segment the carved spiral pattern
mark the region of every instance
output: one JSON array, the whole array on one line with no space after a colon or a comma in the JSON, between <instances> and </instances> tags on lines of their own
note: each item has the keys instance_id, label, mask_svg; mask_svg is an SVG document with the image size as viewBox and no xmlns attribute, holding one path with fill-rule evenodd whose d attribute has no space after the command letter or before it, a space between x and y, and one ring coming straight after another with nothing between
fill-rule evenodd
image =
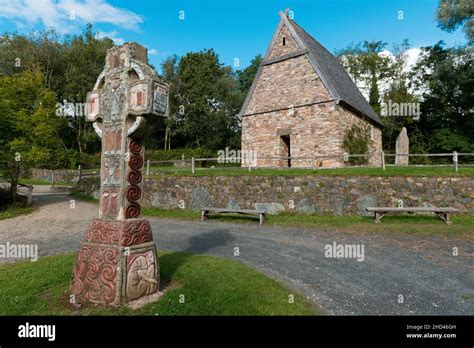
<instances>
[{"instance_id":1,"label":"carved spiral pattern","mask_svg":"<svg viewBox=\"0 0 474 348\"><path fill-rule=\"evenodd\" d=\"M133 184L129 186L128 186L126 190L126 195L127 201L131 202L140 200L141 194L141 190L139 186Z\"/></svg>"},{"instance_id":2,"label":"carved spiral pattern","mask_svg":"<svg viewBox=\"0 0 474 348\"><path fill-rule=\"evenodd\" d=\"M119 241L119 235L120 223L115 221L110 222L101 220L93 220L89 226L85 236L85 240L87 241L101 243L115 243Z\"/></svg>"},{"instance_id":3,"label":"carved spiral pattern","mask_svg":"<svg viewBox=\"0 0 474 348\"><path fill-rule=\"evenodd\" d=\"M137 185L138 184L142 181L142 176L141 172L137 171L130 171L127 175L127 180L129 183Z\"/></svg>"},{"instance_id":4,"label":"carved spiral pattern","mask_svg":"<svg viewBox=\"0 0 474 348\"><path fill-rule=\"evenodd\" d=\"M137 155L141 154L143 148L141 144L137 141L132 139L130 142L129 147L130 152Z\"/></svg>"},{"instance_id":5,"label":"carved spiral pattern","mask_svg":"<svg viewBox=\"0 0 474 348\"><path fill-rule=\"evenodd\" d=\"M122 246L130 246L144 243L152 241L152 234L150 225L147 220L138 220L140 221L127 222L124 226L122 240Z\"/></svg>"},{"instance_id":6,"label":"carved spiral pattern","mask_svg":"<svg viewBox=\"0 0 474 348\"><path fill-rule=\"evenodd\" d=\"M144 163L142 154L143 150L141 143L137 140L131 139L129 144L130 156L128 164L129 166L129 171L127 174L127 180L130 185L126 189L125 196L128 203L125 209L125 218L140 218L140 208L139 201L141 197L141 189L139 185L142 181L142 175L141 171Z\"/></svg>"},{"instance_id":7,"label":"carved spiral pattern","mask_svg":"<svg viewBox=\"0 0 474 348\"><path fill-rule=\"evenodd\" d=\"M109 303L114 300L116 287L115 282L117 274L117 263L118 253L116 249L112 248L97 247L87 246L83 246L78 255L73 272L73 277L71 287L72 293L80 296L89 301L99 303Z\"/></svg>"},{"instance_id":8,"label":"carved spiral pattern","mask_svg":"<svg viewBox=\"0 0 474 348\"><path fill-rule=\"evenodd\" d=\"M139 171L142 167L143 165L143 159L141 156L135 155L131 155L129 161L129 167L133 170Z\"/></svg>"},{"instance_id":9,"label":"carved spiral pattern","mask_svg":"<svg viewBox=\"0 0 474 348\"><path fill-rule=\"evenodd\" d=\"M141 212L140 205L134 202L128 204L125 210L125 216L127 219L130 218L139 218Z\"/></svg>"}]
</instances>

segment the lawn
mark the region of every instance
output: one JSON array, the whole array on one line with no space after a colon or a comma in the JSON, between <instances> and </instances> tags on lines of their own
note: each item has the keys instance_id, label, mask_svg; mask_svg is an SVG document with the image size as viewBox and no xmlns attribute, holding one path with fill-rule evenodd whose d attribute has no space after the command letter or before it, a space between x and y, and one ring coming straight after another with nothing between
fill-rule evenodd
<instances>
[{"instance_id":1,"label":"lawn","mask_svg":"<svg viewBox=\"0 0 474 348\"><path fill-rule=\"evenodd\" d=\"M19 180L20 183L24 185L51 185L51 181L38 179L24 178L23 178ZM55 182L56 187L57 186L73 186L76 184L75 183L59 181Z\"/></svg>"},{"instance_id":2,"label":"lawn","mask_svg":"<svg viewBox=\"0 0 474 348\"><path fill-rule=\"evenodd\" d=\"M161 281L165 286L165 294L156 302L148 304L134 311L126 306L110 307L95 305L87 305L80 309L73 308L69 301L69 287L75 254L65 254L40 258L37 262L25 261L0 266L0 315L311 315L318 314L317 310L300 295L260 273L238 262L210 256L175 252L161 252L159 256ZM294 295L294 303L289 302L290 295ZM184 295L184 303L180 303L180 295Z\"/></svg>"},{"instance_id":3,"label":"lawn","mask_svg":"<svg viewBox=\"0 0 474 348\"><path fill-rule=\"evenodd\" d=\"M313 175L346 176L430 176L458 177L463 176L474 177L474 167L460 167L458 172L455 172L453 167L424 167L402 166L387 167L385 171L380 168L362 168L364 167L327 169L323 168L314 170L294 168L290 169L258 168L252 168L250 172L247 168L227 168L223 167L209 168L196 168L195 174L191 174L191 168L157 167L151 167L151 173L148 177L173 176L238 176L242 175L251 176L290 176Z\"/></svg>"},{"instance_id":4,"label":"lawn","mask_svg":"<svg viewBox=\"0 0 474 348\"><path fill-rule=\"evenodd\" d=\"M8 219L22 215L28 214L32 213L35 209L35 207L21 207L13 208L11 207L3 211L0 211L0 220Z\"/></svg>"},{"instance_id":5,"label":"lawn","mask_svg":"<svg viewBox=\"0 0 474 348\"><path fill-rule=\"evenodd\" d=\"M405 214L389 215L385 216L380 224L375 224L372 217L356 215L339 216L335 215L313 215L290 213L281 213L278 215L266 215L265 224L270 225L319 228L329 230L335 230L359 232L399 232L423 234L439 234L443 235L458 234L468 234L474 237L474 215L451 215L452 225L447 225L434 214L426 215ZM152 217L190 220L199 221L202 212L185 209L170 209L150 208L142 207L142 216ZM209 222L218 221L255 224L258 220L258 218L242 215L212 215ZM98 200L86 195L74 191L73 196L80 200L98 204Z\"/></svg>"},{"instance_id":6,"label":"lawn","mask_svg":"<svg viewBox=\"0 0 474 348\"><path fill-rule=\"evenodd\" d=\"M355 215L347 216L323 215L310 215L286 213L282 213L278 215L267 215L265 224L285 226L296 226L318 228L328 230L337 230L359 232L400 232L424 234L440 234L444 235L455 234L467 234L474 235L474 216L470 215L453 215L451 218L453 225L447 225L435 215L396 215L384 217L380 224L375 224L372 217L367 217ZM142 208L142 212L144 216L181 219L187 219L196 221L200 219L200 212L196 211L175 209L171 210L167 210L155 208ZM214 215L210 217L209 222L216 221L222 221L255 224L258 219L252 217L228 215Z\"/></svg>"}]
</instances>

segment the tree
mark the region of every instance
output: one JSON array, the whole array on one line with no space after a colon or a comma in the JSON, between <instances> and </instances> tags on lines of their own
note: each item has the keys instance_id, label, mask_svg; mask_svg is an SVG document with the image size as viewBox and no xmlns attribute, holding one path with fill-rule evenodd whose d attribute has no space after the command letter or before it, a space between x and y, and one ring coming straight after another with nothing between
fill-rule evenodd
<instances>
[{"instance_id":1,"label":"tree","mask_svg":"<svg viewBox=\"0 0 474 348\"><path fill-rule=\"evenodd\" d=\"M391 51L392 55L391 67L390 69L392 72L390 78L387 79L386 84L388 86L381 99L388 105L395 102L399 105L407 103L411 104L420 102L420 98L410 89L411 74L407 67L407 61L408 57L407 52L410 47L408 40L404 40L401 44L394 44ZM383 117L384 128L382 134L382 140L385 148L394 150L397 136L402 128L406 127L411 135L418 133L418 124L414 117L409 117L406 114L405 117ZM410 136L413 149L416 144Z\"/></svg>"},{"instance_id":2,"label":"tree","mask_svg":"<svg viewBox=\"0 0 474 348\"><path fill-rule=\"evenodd\" d=\"M107 49L113 46L113 41L107 38L98 39L94 33L90 23L83 34L74 36L60 36L53 30L33 32L27 35L11 34L6 33L0 36L0 74L12 76L21 72L33 69L40 69L44 77L45 87L55 91L59 102L64 105L65 101L76 106L85 102L87 92L93 88L95 80L103 68ZM67 113L60 134L66 147L71 150L72 155L76 149L81 155L88 144L92 151L100 150L100 144L92 129L91 125L86 124L83 115L74 115Z\"/></svg>"},{"instance_id":3,"label":"tree","mask_svg":"<svg viewBox=\"0 0 474 348\"><path fill-rule=\"evenodd\" d=\"M179 105L178 101L179 97L177 93L178 89L179 82L178 75L179 74L178 70L179 58L176 54L172 56L167 58L162 64L162 69L163 73L162 77L165 82L169 84L170 88L169 92L170 98L170 114L168 118L164 121L165 125L164 144L164 150L171 149L172 126L175 120L175 115L182 110L177 109Z\"/></svg>"},{"instance_id":4,"label":"tree","mask_svg":"<svg viewBox=\"0 0 474 348\"><path fill-rule=\"evenodd\" d=\"M259 53L251 61L249 66L244 69L236 71L237 80L240 91L245 95L246 95L250 88L252 84L263 58Z\"/></svg>"},{"instance_id":5,"label":"tree","mask_svg":"<svg viewBox=\"0 0 474 348\"><path fill-rule=\"evenodd\" d=\"M352 127L347 129L344 136L342 147L348 154L367 154L369 150L372 145L370 126L366 125L353 125ZM354 165L360 165L368 163L368 157L350 157L348 162Z\"/></svg>"},{"instance_id":6,"label":"tree","mask_svg":"<svg viewBox=\"0 0 474 348\"><path fill-rule=\"evenodd\" d=\"M63 58L65 62L63 76L55 89L61 101L65 100L71 103L80 104L85 103L87 93L92 90L97 78L104 67L105 58L108 49L114 45L112 41L108 38L98 39L93 32L92 25L88 24L84 34L67 38L64 43L64 51ZM72 139L75 143L68 143L69 146L78 150L81 155L86 147L90 145L92 151L100 151L100 142L90 124L86 123L83 115L75 115L67 117L67 128L62 130L66 139Z\"/></svg>"},{"instance_id":7,"label":"tree","mask_svg":"<svg viewBox=\"0 0 474 348\"><path fill-rule=\"evenodd\" d=\"M386 56L380 55L386 44L381 41L364 41L355 45L350 45L337 53L340 61L348 72L356 82L363 85L369 89L369 103L376 113L380 114L380 94L379 87L385 79L391 76L393 70L390 58Z\"/></svg>"},{"instance_id":8,"label":"tree","mask_svg":"<svg viewBox=\"0 0 474 348\"><path fill-rule=\"evenodd\" d=\"M39 69L31 69L12 76L0 76L0 160L2 167L6 169L6 174L11 182L11 191L13 202L16 203L16 195L21 166L26 167L30 165L54 167L63 166L60 162L64 157L65 149L58 134L59 129L63 120L55 115L55 94L45 87L44 77Z\"/></svg>"},{"instance_id":9,"label":"tree","mask_svg":"<svg viewBox=\"0 0 474 348\"><path fill-rule=\"evenodd\" d=\"M461 26L462 26L469 44L472 45L474 41L474 4L472 0L440 0L436 13L436 17L438 21L438 26L445 31L452 32Z\"/></svg>"},{"instance_id":10,"label":"tree","mask_svg":"<svg viewBox=\"0 0 474 348\"><path fill-rule=\"evenodd\" d=\"M226 146L239 144L239 125L238 114L243 98L236 81L235 74L230 67L222 66L217 55L213 50L204 50L204 51L188 53L178 61L176 57L169 58L163 65L164 80L171 83L170 97L171 115L167 128L172 129L173 142L178 146L187 147L203 147L214 150L222 149Z\"/></svg>"},{"instance_id":11,"label":"tree","mask_svg":"<svg viewBox=\"0 0 474 348\"><path fill-rule=\"evenodd\" d=\"M0 36L0 75L12 75L35 67L41 69L43 73L45 86L51 89L56 87L56 76L63 74L63 59L64 45L61 44L59 35L52 29L50 30L33 32L27 35L11 34L6 33Z\"/></svg>"},{"instance_id":12,"label":"tree","mask_svg":"<svg viewBox=\"0 0 474 348\"><path fill-rule=\"evenodd\" d=\"M465 152L474 152L474 122L473 118L474 104L474 67L469 47L445 48L442 40L434 46L422 48L421 58L414 69L413 78L413 86L422 94L421 115L419 127L425 137L429 142L429 149L433 152L449 152L455 150Z\"/></svg>"}]
</instances>

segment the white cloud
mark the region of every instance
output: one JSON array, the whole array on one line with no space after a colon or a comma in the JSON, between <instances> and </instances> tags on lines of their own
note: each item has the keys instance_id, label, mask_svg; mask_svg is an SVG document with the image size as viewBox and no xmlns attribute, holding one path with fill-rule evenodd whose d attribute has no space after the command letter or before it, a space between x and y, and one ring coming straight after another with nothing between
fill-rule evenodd
<instances>
[{"instance_id":1,"label":"white cloud","mask_svg":"<svg viewBox=\"0 0 474 348\"><path fill-rule=\"evenodd\" d=\"M125 39L121 38L122 37L117 37L117 31L105 32L100 31L96 33L98 39L103 39L101 38L107 37L114 41L115 44L117 45L121 45L125 43Z\"/></svg>"},{"instance_id":2,"label":"white cloud","mask_svg":"<svg viewBox=\"0 0 474 348\"><path fill-rule=\"evenodd\" d=\"M410 48L405 51L406 65L405 63L404 70L406 71L410 71L417 62L420 57L421 52L421 48ZM384 57L388 57L394 60L395 58L394 54L390 51L388 50L384 50L379 53L379 56Z\"/></svg>"},{"instance_id":3,"label":"white cloud","mask_svg":"<svg viewBox=\"0 0 474 348\"><path fill-rule=\"evenodd\" d=\"M0 16L19 25L33 25L40 24L47 28L51 27L62 33L70 32L78 29L86 23L105 23L114 25L122 28L139 31L139 26L143 21L143 17L131 11L110 5L106 0L0 0Z\"/></svg>"},{"instance_id":4,"label":"white cloud","mask_svg":"<svg viewBox=\"0 0 474 348\"><path fill-rule=\"evenodd\" d=\"M157 50L153 48L154 49L149 49L148 52L150 55L157 55L158 53L158 51Z\"/></svg>"},{"instance_id":5,"label":"white cloud","mask_svg":"<svg viewBox=\"0 0 474 348\"><path fill-rule=\"evenodd\" d=\"M420 57L421 51L421 49L419 48L411 48L406 51L407 59L407 69L410 70L417 62Z\"/></svg>"}]
</instances>

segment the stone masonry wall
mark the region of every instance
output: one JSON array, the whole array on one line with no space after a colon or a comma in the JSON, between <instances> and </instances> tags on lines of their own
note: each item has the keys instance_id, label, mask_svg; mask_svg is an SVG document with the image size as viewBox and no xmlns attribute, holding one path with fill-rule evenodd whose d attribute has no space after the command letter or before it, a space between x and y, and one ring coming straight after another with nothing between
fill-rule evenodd
<instances>
[{"instance_id":1,"label":"stone masonry wall","mask_svg":"<svg viewBox=\"0 0 474 348\"><path fill-rule=\"evenodd\" d=\"M271 214L283 211L293 211L304 213L345 215L356 214L366 214L365 206L396 206L399 199L403 200L405 206L452 206L460 209L462 213L474 214L474 179L467 177L375 177L353 176L226 176L198 177L188 176L178 177L167 176L157 179L146 179L144 189L143 206L167 209L187 208L196 210L204 206L267 209ZM88 178L81 181L77 189L83 193L98 197L99 179Z\"/></svg>"},{"instance_id":2,"label":"stone masonry wall","mask_svg":"<svg viewBox=\"0 0 474 348\"><path fill-rule=\"evenodd\" d=\"M381 130L373 125L354 115L342 107L332 102L317 104L294 109L290 114L288 110L284 110L243 117L242 150L252 151L257 154L257 167L278 167L285 166L285 160L273 159L269 157L282 155L283 144L280 139L280 135L290 135L292 157L305 157L306 159L292 160L292 167L340 167L344 166L342 145L344 137L346 131L355 124L366 124L372 129L373 143L371 150L373 154L369 159L369 165L380 166L380 154L382 147ZM312 158L312 156L327 156L325 155L338 156L337 158Z\"/></svg>"},{"instance_id":3,"label":"stone masonry wall","mask_svg":"<svg viewBox=\"0 0 474 348\"><path fill-rule=\"evenodd\" d=\"M246 109L244 115L259 113L281 109L286 109L310 103L328 102L332 99L318 76L314 71L308 59L304 56L300 56L265 66L264 66L251 100Z\"/></svg>"},{"instance_id":4,"label":"stone masonry wall","mask_svg":"<svg viewBox=\"0 0 474 348\"><path fill-rule=\"evenodd\" d=\"M292 36L286 26L282 26L274 46L269 56L270 59L288 54L297 51L301 49L298 45L296 41ZM283 38L285 38L285 45L283 45Z\"/></svg>"},{"instance_id":5,"label":"stone masonry wall","mask_svg":"<svg viewBox=\"0 0 474 348\"><path fill-rule=\"evenodd\" d=\"M311 154L320 155L329 153L334 154L341 152L338 148L339 142L338 124L332 113L335 112L335 105L324 103L294 109L294 114L290 114L285 110L257 115L243 117L243 129L254 129L254 131L242 132L242 150L253 150L257 155L257 167L275 167L284 166L284 160L272 159L268 157L281 155L283 146L280 139L280 135L290 135L291 149L291 155L295 157L304 157L308 159L292 160L292 167L311 167ZM314 159L313 167L336 165L337 164L328 159Z\"/></svg>"},{"instance_id":6,"label":"stone masonry wall","mask_svg":"<svg viewBox=\"0 0 474 348\"><path fill-rule=\"evenodd\" d=\"M61 181L64 182L72 182L77 181L78 170L61 170L39 169L33 168L29 170L28 177L34 179L42 180L51 182L53 179L53 173L54 175L54 180L57 182Z\"/></svg>"}]
</instances>

